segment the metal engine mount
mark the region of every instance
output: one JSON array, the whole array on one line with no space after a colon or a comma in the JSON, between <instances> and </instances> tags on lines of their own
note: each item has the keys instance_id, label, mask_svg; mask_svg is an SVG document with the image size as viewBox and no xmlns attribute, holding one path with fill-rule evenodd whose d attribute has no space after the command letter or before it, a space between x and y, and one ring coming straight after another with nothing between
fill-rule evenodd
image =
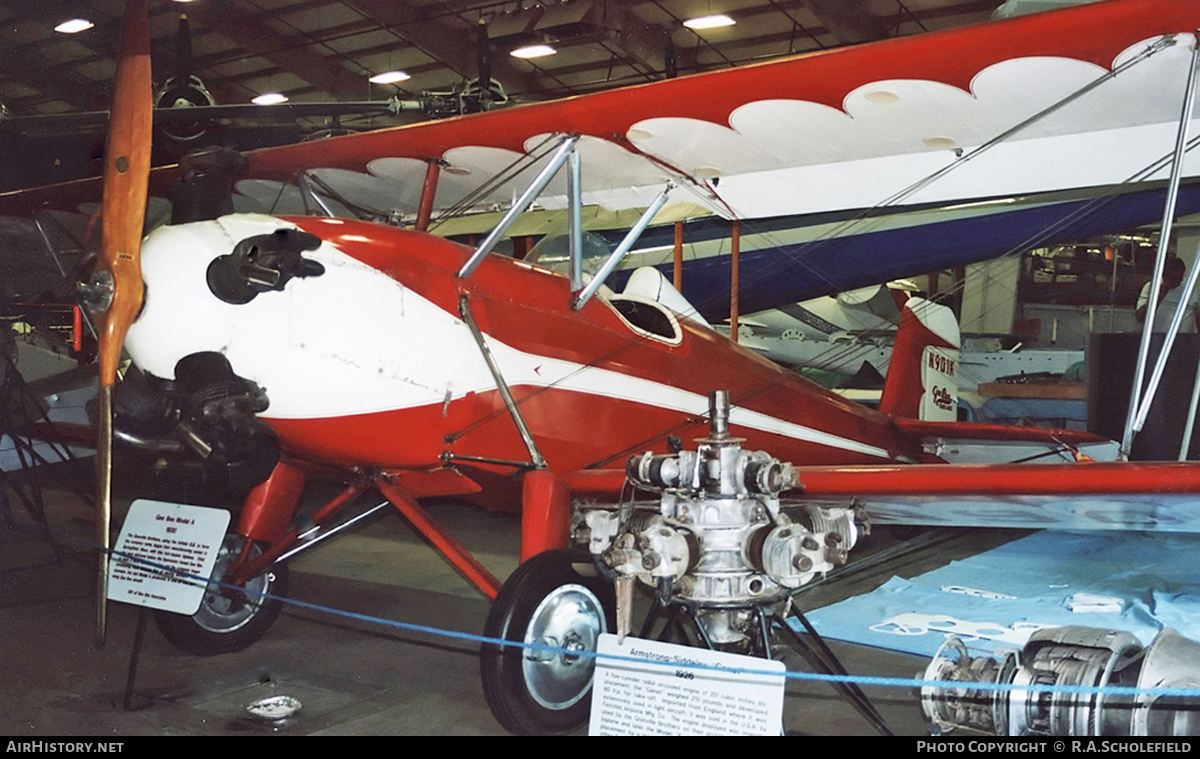
<instances>
[{"instance_id":1,"label":"metal engine mount","mask_svg":"<svg viewBox=\"0 0 1200 759\"><path fill-rule=\"evenodd\" d=\"M673 455L642 454L629 459L626 477L639 489L661 492L660 502L627 503L616 507L580 506L576 516L576 537L586 536L589 549L603 572L615 574L618 590L618 635L628 633L628 615L622 615L622 586L631 590L633 577L656 589L659 604L680 603L692 610L713 645L743 642L753 616L749 610L782 601L814 578L844 563L866 522L862 508L840 504L807 505L791 516L781 511L779 494L799 486L796 468L763 452L743 451L740 439L729 435L729 392L719 390L710 395L710 433L694 451L681 450Z\"/></svg>"},{"instance_id":2,"label":"metal engine mount","mask_svg":"<svg viewBox=\"0 0 1200 759\"><path fill-rule=\"evenodd\" d=\"M1183 736L1200 734L1200 699L1141 695L1105 695L971 688L972 684L1025 686L1056 685L1089 687L1190 688L1200 687L1200 645L1171 629L1162 630L1145 650L1134 636L1125 632L1074 626L1038 630L1020 652L1010 652L998 658L970 657L962 641L953 637L944 644L923 674L925 680L962 682L957 688L924 686L921 693L922 708L935 733L963 730L993 735L1118 736Z\"/></svg>"}]
</instances>

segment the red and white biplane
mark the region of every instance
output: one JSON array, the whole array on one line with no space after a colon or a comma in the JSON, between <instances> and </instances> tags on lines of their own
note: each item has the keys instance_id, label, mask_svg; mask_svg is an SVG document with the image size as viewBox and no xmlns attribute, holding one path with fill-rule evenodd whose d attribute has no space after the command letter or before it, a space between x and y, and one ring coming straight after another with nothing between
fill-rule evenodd
<instances>
[{"instance_id":1,"label":"red and white biplane","mask_svg":"<svg viewBox=\"0 0 1200 759\"><path fill-rule=\"evenodd\" d=\"M962 525L1026 525L1032 509L1044 525L1192 529L1185 514L1200 504L1200 466L1118 462L1115 445L1089 433L955 422L957 326L946 308L916 300L906 309L879 411L853 404L739 347L700 322L684 296L653 269L638 269L619 293L603 287L609 266L586 279L578 262L567 277L533 263L488 254L496 233L475 249L426 232L433 214L465 197L468 187L524 158L543 173L542 206L566 210L578 250L582 205L648 209L637 226L680 203L737 221L851 210L940 208L951 224L955 204L1071 190L1161 193L1200 6L1171 0L1117 0L1081 8L857 47L565 100L250 153L247 182L295 183L305 170L323 170L326 182L404 188L392 207L413 218L414 229L330 216L224 215L162 226L141 241L144 191L165 195L178 169L147 170L150 80L143 4L130 1L104 185L105 249L93 293L112 300L101 339L101 503L106 500L116 362L123 343L141 373L129 440L198 450L213 469L253 485L217 565L222 580L251 594L213 587L195 616L164 615L160 625L174 643L200 654L241 649L265 634L280 606L254 594L284 592L287 556L313 536L292 526L300 495L311 476L342 478L345 490L311 517L318 530L335 530L357 495L376 488L484 594L499 599L488 628L511 640L526 641L538 614L527 593L596 582L570 552L572 498L620 500L630 456L678 450L678 441L707 435L710 392L729 392L729 431L752 447L796 464L804 498L864 502L873 518ZM572 729L585 711L591 664L533 672L494 651L483 657L490 702L506 727L533 732ZM422 499L449 495L522 514L522 560L534 559L543 581L521 574L522 595L501 594L501 583L422 510ZM82 201L93 186L85 183L0 195L0 214L30 213L44 203ZM882 250L855 265L884 279L898 275ZM1110 96L1146 104L1111 110L1090 96L1106 86ZM757 305L795 301L795 289L782 288ZM583 621L603 629L608 609ZM761 276L742 287L771 289ZM1008 202L988 209L997 223ZM1047 464L1008 463L1036 455ZM1190 159L1184 177L1200 174Z\"/></svg>"}]
</instances>

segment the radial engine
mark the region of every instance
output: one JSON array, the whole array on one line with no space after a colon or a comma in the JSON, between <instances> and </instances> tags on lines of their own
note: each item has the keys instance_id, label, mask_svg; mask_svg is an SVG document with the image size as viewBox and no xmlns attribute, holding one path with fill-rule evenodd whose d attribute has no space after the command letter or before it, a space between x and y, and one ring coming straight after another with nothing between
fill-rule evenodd
<instances>
[{"instance_id":1,"label":"radial engine","mask_svg":"<svg viewBox=\"0 0 1200 759\"><path fill-rule=\"evenodd\" d=\"M641 454L628 460L627 477L636 488L661 493L660 501L579 507L575 516L576 537L586 540L600 570L616 579L618 635L628 634L634 578L653 588L661 605L682 604L694 615L703 634L715 645L743 643L754 616L751 610L783 601L804 584L846 562L848 553L868 525L862 507L843 504L809 504L784 514L778 495L799 486L796 468L763 452L743 451L740 439L729 435L729 392L719 390L710 396L710 433L694 451L680 450L670 455Z\"/></svg>"},{"instance_id":2,"label":"radial engine","mask_svg":"<svg viewBox=\"0 0 1200 759\"><path fill-rule=\"evenodd\" d=\"M1200 687L1200 644L1166 628L1145 648L1128 632L1073 626L1038 630L1020 652L1010 652L996 658L970 656L963 641L953 637L945 643L925 671L924 680L962 683L957 687L922 686L922 709L936 733L960 730L994 735L1119 736L1180 736L1200 734L1200 699L1147 694L1129 695L1096 694L1089 691L1022 690L1018 686L1074 686L1084 688L1126 687L1139 689Z\"/></svg>"}]
</instances>

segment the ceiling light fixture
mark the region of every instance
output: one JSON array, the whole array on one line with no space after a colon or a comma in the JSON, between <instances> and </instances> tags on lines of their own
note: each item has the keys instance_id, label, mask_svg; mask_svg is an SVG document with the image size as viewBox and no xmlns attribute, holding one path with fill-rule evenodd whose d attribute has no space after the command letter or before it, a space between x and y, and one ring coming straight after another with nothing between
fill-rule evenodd
<instances>
[{"instance_id":1,"label":"ceiling light fixture","mask_svg":"<svg viewBox=\"0 0 1200 759\"><path fill-rule=\"evenodd\" d=\"M369 77L369 82L376 84L392 84L408 80L412 77L404 71L390 71L382 73Z\"/></svg>"},{"instance_id":2,"label":"ceiling light fixture","mask_svg":"<svg viewBox=\"0 0 1200 759\"><path fill-rule=\"evenodd\" d=\"M288 97L278 92L272 92L259 95L252 99L252 103L259 105L271 105L280 104L288 101Z\"/></svg>"},{"instance_id":3,"label":"ceiling light fixture","mask_svg":"<svg viewBox=\"0 0 1200 759\"><path fill-rule=\"evenodd\" d=\"M556 50L552 46L545 44L535 44L521 47L513 50L510 54L513 57L524 59L529 59L545 57L556 54Z\"/></svg>"},{"instance_id":4,"label":"ceiling light fixture","mask_svg":"<svg viewBox=\"0 0 1200 759\"><path fill-rule=\"evenodd\" d=\"M84 31L93 27L94 23L86 19L78 18L62 22L54 28L56 32L68 34L72 34Z\"/></svg>"},{"instance_id":5,"label":"ceiling light fixture","mask_svg":"<svg viewBox=\"0 0 1200 759\"><path fill-rule=\"evenodd\" d=\"M729 16L724 14L716 14L684 20L683 25L686 27L695 30L700 30L724 27L735 25L736 21Z\"/></svg>"}]
</instances>

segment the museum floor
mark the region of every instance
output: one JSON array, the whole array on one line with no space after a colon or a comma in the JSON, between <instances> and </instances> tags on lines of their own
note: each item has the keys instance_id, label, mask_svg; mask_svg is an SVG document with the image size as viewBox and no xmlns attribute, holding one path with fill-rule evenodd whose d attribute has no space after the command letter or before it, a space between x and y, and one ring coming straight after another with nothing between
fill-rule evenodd
<instances>
[{"instance_id":1,"label":"museum floor","mask_svg":"<svg viewBox=\"0 0 1200 759\"><path fill-rule=\"evenodd\" d=\"M85 546L62 535L90 536L92 510L68 491L52 486L44 489L50 526L58 532L59 562L18 501L12 498L13 527L0 520L0 736L93 736L279 734L364 735L505 735L486 707L479 676L478 644L289 605L263 640L240 653L201 658L176 651L149 623L136 675L133 711L122 708L139 608L111 603L108 642L100 651L93 645L92 559ZM481 633L489 604L405 526L398 514L385 510L369 523L292 563L289 596L307 603L385 619L473 634ZM812 609L875 587L894 574L910 575L1002 542L1003 535L949 534L919 550L906 552L800 595L799 604ZM446 503L430 507L435 516L499 577L514 570L520 537L516 519ZM826 683L797 684L788 685L785 726L791 733L825 735L872 735L872 727ZM919 657L833 642L833 647L850 673L912 678L926 663ZM867 687L869 695L897 734L921 735L927 732L915 692L907 689ZM291 722L272 726L250 719L244 708L256 699L281 694L297 698L304 706ZM890 548L896 539L880 530L855 552L859 559ZM785 660L792 671L808 671L801 657L787 651ZM119 503L114 523L119 526L128 497Z\"/></svg>"}]
</instances>

